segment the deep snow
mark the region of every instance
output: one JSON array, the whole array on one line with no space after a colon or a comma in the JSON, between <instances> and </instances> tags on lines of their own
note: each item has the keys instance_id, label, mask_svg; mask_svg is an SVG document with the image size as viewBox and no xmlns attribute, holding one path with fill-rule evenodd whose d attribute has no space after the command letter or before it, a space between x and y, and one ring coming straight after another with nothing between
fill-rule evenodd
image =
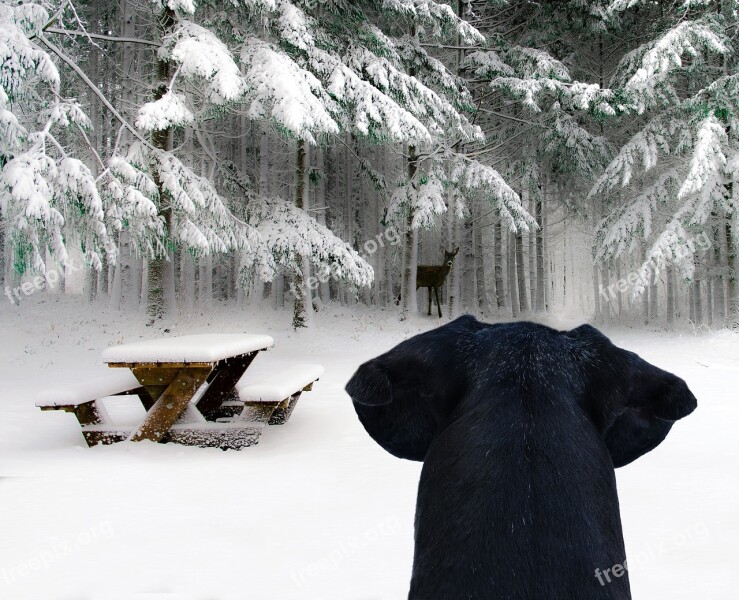
<instances>
[{"instance_id":1,"label":"deep snow","mask_svg":"<svg viewBox=\"0 0 739 600\"><path fill-rule=\"evenodd\" d=\"M257 308L240 310L215 304L207 313L184 315L175 326L147 328L138 316L110 311L103 302L87 306L80 298L38 294L18 305L0 304L0 596L5 600L398 600L406 597L412 559L414 501L420 465L390 457L365 434L342 388L359 364L413 334L440 324L436 318L419 317L409 323L398 323L395 314L327 306L317 315L314 331L291 332L289 313ZM700 334L620 329L605 331L614 342L683 377L699 400L699 410L677 425L660 448L617 472L633 599L736 600L735 566L739 557L739 335L725 331ZM172 335L245 332L271 335L276 347L260 355L247 373L255 379L290 361L320 363L327 370L312 392L304 395L287 426L267 428L257 446L237 452L143 443L86 448L75 417L61 412L44 413L34 406L33 393L55 380L80 381L80 370L99 368L101 352L109 345ZM138 418L140 409L127 398L108 402L109 413L123 421ZM563 329L578 325L581 319L550 319L547 323Z\"/></svg>"}]
</instances>

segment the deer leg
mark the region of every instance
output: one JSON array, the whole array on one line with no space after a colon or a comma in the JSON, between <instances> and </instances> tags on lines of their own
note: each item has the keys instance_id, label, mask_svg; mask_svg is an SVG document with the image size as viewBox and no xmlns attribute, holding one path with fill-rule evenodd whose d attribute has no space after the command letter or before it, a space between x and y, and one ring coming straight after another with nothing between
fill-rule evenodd
<instances>
[{"instance_id":1,"label":"deer leg","mask_svg":"<svg viewBox=\"0 0 739 600\"><path fill-rule=\"evenodd\" d=\"M434 288L437 306L438 310L439 318L442 318L442 315L440 307L439 295L438 291L438 287L436 288Z\"/></svg>"},{"instance_id":2,"label":"deer leg","mask_svg":"<svg viewBox=\"0 0 739 600\"><path fill-rule=\"evenodd\" d=\"M433 288L429 287L427 288L428 292L428 316L431 316L432 296L432 289Z\"/></svg>"}]
</instances>

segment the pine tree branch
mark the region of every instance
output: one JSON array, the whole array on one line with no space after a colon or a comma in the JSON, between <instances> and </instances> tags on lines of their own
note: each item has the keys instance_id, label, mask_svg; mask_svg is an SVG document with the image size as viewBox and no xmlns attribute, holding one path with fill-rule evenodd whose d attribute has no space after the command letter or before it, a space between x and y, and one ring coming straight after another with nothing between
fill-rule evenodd
<instances>
[{"instance_id":1,"label":"pine tree branch","mask_svg":"<svg viewBox=\"0 0 739 600\"><path fill-rule=\"evenodd\" d=\"M116 110L105 96L74 61L52 43L43 36L38 36L38 39L60 58L64 62L73 69L94 94L95 93L108 110L141 142L151 149L156 149Z\"/></svg>"},{"instance_id":2,"label":"pine tree branch","mask_svg":"<svg viewBox=\"0 0 739 600\"><path fill-rule=\"evenodd\" d=\"M84 31L70 30L50 27L44 30L46 32L56 34L90 38L123 43L134 43L152 46L157 48L161 46L159 43L148 40L138 38L110 36L101 34L89 33Z\"/></svg>"}]
</instances>

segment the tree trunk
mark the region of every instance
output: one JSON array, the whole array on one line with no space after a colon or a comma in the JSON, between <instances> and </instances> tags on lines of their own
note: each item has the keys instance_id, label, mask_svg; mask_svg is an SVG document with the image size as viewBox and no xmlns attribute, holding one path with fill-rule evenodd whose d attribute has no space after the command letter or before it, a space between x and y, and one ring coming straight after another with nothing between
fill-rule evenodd
<instances>
[{"instance_id":1,"label":"tree trunk","mask_svg":"<svg viewBox=\"0 0 739 600\"><path fill-rule=\"evenodd\" d=\"M518 280L517 285L520 304L520 312L525 313L529 310L529 307L527 293L523 251L523 236L520 232L514 236L515 243L515 256Z\"/></svg>"},{"instance_id":2,"label":"tree trunk","mask_svg":"<svg viewBox=\"0 0 739 600\"><path fill-rule=\"evenodd\" d=\"M544 238L545 224L543 216L543 204L544 198L541 196L536 199L535 210L535 218L540 227L535 231L536 243L536 312L544 312L546 309L546 299L545 297L546 283L544 261L545 260L544 249ZM547 190L544 187L542 194Z\"/></svg>"},{"instance_id":3,"label":"tree trunk","mask_svg":"<svg viewBox=\"0 0 739 600\"><path fill-rule=\"evenodd\" d=\"M496 216L494 231L494 253L495 257L494 274L495 281L496 303L498 309L506 307L506 298L503 280L503 261L504 257L503 250L503 233L501 220L500 216Z\"/></svg>"},{"instance_id":4,"label":"tree trunk","mask_svg":"<svg viewBox=\"0 0 739 600\"><path fill-rule=\"evenodd\" d=\"M658 304L658 283L655 279L650 286L650 315L653 320L658 320L659 315Z\"/></svg>"},{"instance_id":5,"label":"tree trunk","mask_svg":"<svg viewBox=\"0 0 739 600\"><path fill-rule=\"evenodd\" d=\"M726 250L728 273L728 301L727 320L729 325L734 326L739 320L739 298L737 284L736 248L732 223L730 214L725 216L725 224Z\"/></svg>"},{"instance_id":6,"label":"tree trunk","mask_svg":"<svg viewBox=\"0 0 739 600\"><path fill-rule=\"evenodd\" d=\"M461 270L461 288L460 300L454 317L467 312L476 304L475 299L476 284L475 279L476 275L475 266L474 237L474 218L460 225L463 237L461 254L462 258L461 264L454 267Z\"/></svg>"},{"instance_id":7,"label":"tree trunk","mask_svg":"<svg viewBox=\"0 0 739 600\"><path fill-rule=\"evenodd\" d=\"M507 252L507 274L509 294L509 299L512 311L512 316L515 318L519 316L520 311L520 307L516 274L517 270L516 265L516 234L510 231L508 235Z\"/></svg>"},{"instance_id":8,"label":"tree trunk","mask_svg":"<svg viewBox=\"0 0 739 600\"><path fill-rule=\"evenodd\" d=\"M490 313L490 306L486 287L485 264L484 258L485 254L483 247L483 232L481 224L478 219L474 224L475 247L474 256L476 264L477 307L484 316Z\"/></svg>"},{"instance_id":9,"label":"tree trunk","mask_svg":"<svg viewBox=\"0 0 739 600\"><path fill-rule=\"evenodd\" d=\"M312 307L310 292L307 287L308 269L307 257L296 255L297 263L293 274L292 289L294 297L294 310L292 326L295 330L309 326ZM300 139L297 143L296 184L295 200L297 208L304 210L307 206L307 188L306 149L304 140Z\"/></svg>"},{"instance_id":10,"label":"tree trunk","mask_svg":"<svg viewBox=\"0 0 739 600\"><path fill-rule=\"evenodd\" d=\"M416 230L413 226L413 208L409 205L406 221L405 241L403 259L403 265L400 321L406 321L410 315L415 315L417 311L416 278L417 262L417 239ZM417 169L417 158L415 146L408 146L408 157L407 171L408 185L414 187L414 180Z\"/></svg>"},{"instance_id":11,"label":"tree trunk","mask_svg":"<svg viewBox=\"0 0 739 600\"><path fill-rule=\"evenodd\" d=\"M5 243L6 223L3 216L0 214L0 287L5 293L6 279L6 248ZM0 168L2 168L2 161L0 161Z\"/></svg>"},{"instance_id":12,"label":"tree trunk","mask_svg":"<svg viewBox=\"0 0 739 600\"><path fill-rule=\"evenodd\" d=\"M713 254L714 266L718 271L716 276L713 281L714 287L713 295L715 306L715 311L717 318L721 324L725 324L726 320L726 313L724 275L724 266L722 263L722 252L726 245L722 243L725 232L724 227L719 227L718 218L714 213L713 238Z\"/></svg>"},{"instance_id":13,"label":"tree trunk","mask_svg":"<svg viewBox=\"0 0 739 600\"><path fill-rule=\"evenodd\" d=\"M675 308L675 280L674 269L672 266L668 266L666 270L667 281L666 286L666 299L667 303L666 312L666 322L668 326L673 326L674 322Z\"/></svg>"},{"instance_id":14,"label":"tree trunk","mask_svg":"<svg viewBox=\"0 0 739 600\"><path fill-rule=\"evenodd\" d=\"M167 280L167 254L150 259L148 264L147 303L146 313L150 324L164 317L172 307L167 305L168 295L166 290ZM158 101L168 90L168 84L171 76L169 62L165 60L157 60L156 67L157 85L153 99ZM151 137L152 145L156 148L162 150L171 150L170 138L171 128L152 132ZM169 8L165 8L159 17L158 24L162 38L170 32L175 23L175 12ZM159 192L161 205L169 206L170 202L159 177L158 169L154 168L154 180ZM161 209L161 214L169 227L171 223L171 208ZM172 240L174 232L168 228L167 237Z\"/></svg>"}]
</instances>

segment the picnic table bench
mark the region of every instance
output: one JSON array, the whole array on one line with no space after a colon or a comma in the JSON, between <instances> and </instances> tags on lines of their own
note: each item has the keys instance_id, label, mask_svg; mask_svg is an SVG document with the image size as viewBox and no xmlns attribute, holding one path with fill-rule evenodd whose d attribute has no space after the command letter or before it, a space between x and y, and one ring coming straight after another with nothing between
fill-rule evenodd
<instances>
[{"instance_id":1,"label":"picnic table bench","mask_svg":"<svg viewBox=\"0 0 739 600\"><path fill-rule=\"evenodd\" d=\"M60 410L75 413L88 445L107 444L125 440L138 441L145 440L237 449L256 444L266 425L284 423L289 417L301 393L311 388L323 371L322 367L315 365L304 366L275 375L258 384L239 384L241 378L258 353L271 347L274 341L269 336L240 334L203 334L140 342L112 347L104 351L102 358L112 369L108 374L85 378L79 384L44 390L36 395L36 405L43 410ZM112 422L102 401L106 397L122 395L137 396L147 412L145 418L136 426L121 426Z\"/></svg>"}]
</instances>

